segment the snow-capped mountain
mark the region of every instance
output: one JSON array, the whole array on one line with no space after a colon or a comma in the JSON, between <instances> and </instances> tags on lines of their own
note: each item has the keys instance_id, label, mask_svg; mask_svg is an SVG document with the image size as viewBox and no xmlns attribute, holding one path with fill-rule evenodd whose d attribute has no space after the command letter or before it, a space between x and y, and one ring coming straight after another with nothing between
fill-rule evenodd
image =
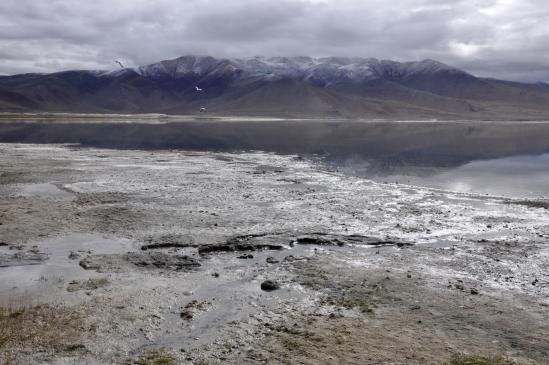
<instances>
[{"instance_id":1,"label":"snow-capped mountain","mask_svg":"<svg viewBox=\"0 0 549 365\"><path fill-rule=\"evenodd\" d=\"M510 118L532 119L549 117L549 88L540 84L526 84L479 78L451 66L432 60L413 62L400 62L370 58L333 57L317 58L306 57L238 58L229 59L189 55L136 68L128 68L109 71L68 71L49 74L29 74L0 77L0 111L14 112L29 111L114 113L151 113L194 114L205 108L208 113L222 115L231 114L322 117L447 118L489 119Z\"/></svg>"},{"instance_id":2,"label":"snow-capped mountain","mask_svg":"<svg viewBox=\"0 0 549 365\"><path fill-rule=\"evenodd\" d=\"M254 77L275 77L288 78L311 81L318 85L327 86L344 81L366 81L381 78L404 79L416 75L441 72L453 72L457 74L465 74L464 72L433 60L426 60L418 62L409 62L403 63L385 60L381 61L374 58L355 58L333 57L322 58L300 57L256 57L249 59L217 59L210 57L185 56L172 60L164 61L134 69L142 76L154 79L175 78L186 77L190 75L201 77L209 76L232 75L239 78Z\"/></svg>"}]
</instances>

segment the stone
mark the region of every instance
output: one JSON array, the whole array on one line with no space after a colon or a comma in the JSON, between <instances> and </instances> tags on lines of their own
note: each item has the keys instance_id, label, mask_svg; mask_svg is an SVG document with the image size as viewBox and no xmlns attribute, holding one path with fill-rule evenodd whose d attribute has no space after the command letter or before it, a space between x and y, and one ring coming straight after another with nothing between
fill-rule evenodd
<instances>
[{"instance_id":1,"label":"stone","mask_svg":"<svg viewBox=\"0 0 549 365\"><path fill-rule=\"evenodd\" d=\"M262 283L261 284L261 289L264 291L272 291L276 290L280 288L280 286L277 281L271 280L267 280Z\"/></svg>"},{"instance_id":2,"label":"stone","mask_svg":"<svg viewBox=\"0 0 549 365\"><path fill-rule=\"evenodd\" d=\"M271 257L267 257L266 260L266 262L272 264L279 263L279 260L275 259L277 258Z\"/></svg>"}]
</instances>

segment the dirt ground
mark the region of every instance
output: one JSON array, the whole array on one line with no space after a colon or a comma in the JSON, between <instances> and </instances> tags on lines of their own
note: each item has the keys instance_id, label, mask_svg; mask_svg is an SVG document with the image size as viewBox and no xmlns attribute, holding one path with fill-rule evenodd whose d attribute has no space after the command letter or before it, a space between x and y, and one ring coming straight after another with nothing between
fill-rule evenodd
<instances>
[{"instance_id":1,"label":"dirt ground","mask_svg":"<svg viewBox=\"0 0 549 365\"><path fill-rule=\"evenodd\" d=\"M110 150L61 145L0 144L0 364L479 364L549 364L549 211L544 203L454 193L399 184L383 184L340 174L305 158L264 153L220 153L173 151ZM457 362L455 355L477 356L477 362ZM502 359L480 363L482 356Z\"/></svg>"}]
</instances>

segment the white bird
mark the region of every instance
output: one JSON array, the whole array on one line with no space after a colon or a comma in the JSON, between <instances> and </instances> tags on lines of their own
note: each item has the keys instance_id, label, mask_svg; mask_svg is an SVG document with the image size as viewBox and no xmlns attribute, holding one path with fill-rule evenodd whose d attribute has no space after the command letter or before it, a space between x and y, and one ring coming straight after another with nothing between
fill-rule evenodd
<instances>
[{"instance_id":1,"label":"white bird","mask_svg":"<svg viewBox=\"0 0 549 365\"><path fill-rule=\"evenodd\" d=\"M202 89L197 86L195 86L196 91L203 91L203 89Z\"/></svg>"},{"instance_id":2,"label":"white bird","mask_svg":"<svg viewBox=\"0 0 549 365\"><path fill-rule=\"evenodd\" d=\"M119 66L120 64L120 66L123 70L125 68L122 63L118 60L115 60L115 61Z\"/></svg>"}]
</instances>

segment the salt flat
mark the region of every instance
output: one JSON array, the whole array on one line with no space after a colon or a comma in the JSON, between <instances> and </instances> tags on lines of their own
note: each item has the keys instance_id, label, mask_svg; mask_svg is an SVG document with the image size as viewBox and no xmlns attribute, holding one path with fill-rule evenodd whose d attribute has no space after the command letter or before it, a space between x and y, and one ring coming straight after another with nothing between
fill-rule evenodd
<instances>
[{"instance_id":1,"label":"salt flat","mask_svg":"<svg viewBox=\"0 0 549 365\"><path fill-rule=\"evenodd\" d=\"M281 363L310 362L440 364L454 353L501 354L526 364L543 364L548 355L546 340L549 330L548 211L505 198L465 194L402 184L383 183L330 170L318 160L263 152L221 152L166 150L117 150L60 145L0 144L0 256L1 268L0 303L20 314L3 316L4 328L19 328L21 333L0 331L2 358L25 363L124 363L149 358L172 358L183 363ZM49 330L60 334L50 341L39 336L46 329L38 326L34 336L23 336L26 323L47 323ZM259 287L266 279L278 282L280 289L267 293ZM72 321L61 320L68 314Z\"/></svg>"}]
</instances>

